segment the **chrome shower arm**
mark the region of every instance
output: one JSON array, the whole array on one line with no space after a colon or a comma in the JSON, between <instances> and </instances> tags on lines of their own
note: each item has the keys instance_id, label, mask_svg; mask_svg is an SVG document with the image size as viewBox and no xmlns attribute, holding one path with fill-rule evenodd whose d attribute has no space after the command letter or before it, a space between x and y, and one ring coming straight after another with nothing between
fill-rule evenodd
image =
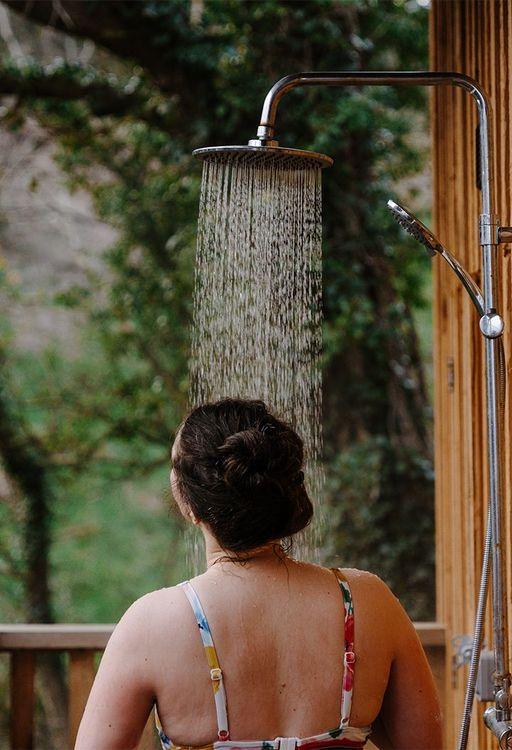
<instances>
[{"instance_id":1,"label":"chrome shower arm","mask_svg":"<svg viewBox=\"0 0 512 750\"><path fill-rule=\"evenodd\" d=\"M329 86L333 87L375 85L423 85L427 86L454 85L463 88L474 97L478 107L480 159L480 180L482 195L482 213L495 220L493 213L493 202L489 131L489 122L490 105L487 95L473 78L457 72L431 71L323 71L321 72L302 72L286 76L277 81L268 92L264 101L256 139L250 143L264 145L275 138L277 110L281 99L288 91L301 86ZM492 308L492 299L486 294L486 304ZM496 243L496 237L493 236L490 244Z\"/></svg>"}]
</instances>

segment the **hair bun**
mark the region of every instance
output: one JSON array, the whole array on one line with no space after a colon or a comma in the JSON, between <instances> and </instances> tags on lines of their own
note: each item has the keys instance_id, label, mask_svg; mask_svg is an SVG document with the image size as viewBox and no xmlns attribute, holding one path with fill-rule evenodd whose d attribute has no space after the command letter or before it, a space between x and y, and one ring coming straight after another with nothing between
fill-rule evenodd
<instances>
[{"instance_id":1,"label":"hair bun","mask_svg":"<svg viewBox=\"0 0 512 750\"><path fill-rule=\"evenodd\" d=\"M270 480L269 474L271 469L273 436L275 429L274 425L264 424L265 429L251 428L235 433L226 438L224 444L217 450L220 454L220 466L224 481L231 487L256 487Z\"/></svg>"},{"instance_id":2,"label":"hair bun","mask_svg":"<svg viewBox=\"0 0 512 750\"><path fill-rule=\"evenodd\" d=\"M313 510L304 482L303 469L303 441L290 424L274 416L262 401L226 398L212 403L202 404L191 411L180 429L178 447L173 463L178 491L197 517L206 523L223 549L235 552L250 550L270 541L289 537L306 527L312 518Z\"/></svg>"}]
</instances>

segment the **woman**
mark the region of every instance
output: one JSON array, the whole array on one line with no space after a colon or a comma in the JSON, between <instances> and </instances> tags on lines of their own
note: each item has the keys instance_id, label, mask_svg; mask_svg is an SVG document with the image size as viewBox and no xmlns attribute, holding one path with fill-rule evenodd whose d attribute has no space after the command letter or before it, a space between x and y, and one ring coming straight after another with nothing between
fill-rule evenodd
<instances>
[{"instance_id":1,"label":"woman","mask_svg":"<svg viewBox=\"0 0 512 750\"><path fill-rule=\"evenodd\" d=\"M107 645L81 723L75 750L128 750L136 747L153 705L162 748L213 746L217 749L240 747L316 750L327 748L370 748L369 740L383 750L442 750L441 712L432 674L413 625L398 600L379 576L353 568L331 569L294 560L280 542L306 527L314 512L304 485L302 440L290 426L269 413L263 402L226 399L194 409L182 423L172 449L171 488L182 515L201 528L206 544L207 570L187 583L154 591L137 600L123 615Z\"/></svg>"}]
</instances>

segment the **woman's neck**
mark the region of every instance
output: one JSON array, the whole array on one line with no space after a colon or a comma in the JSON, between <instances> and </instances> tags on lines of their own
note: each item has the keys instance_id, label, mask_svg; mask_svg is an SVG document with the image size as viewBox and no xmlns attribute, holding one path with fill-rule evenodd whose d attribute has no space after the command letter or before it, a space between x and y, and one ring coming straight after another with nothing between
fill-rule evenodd
<instances>
[{"instance_id":1,"label":"woman's neck","mask_svg":"<svg viewBox=\"0 0 512 750\"><path fill-rule=\"evenodd\" d=\"M241 561L243 561L243 567L265 564L265 567L268 563L281 564L284 559L290 559L283 548L280 540L274 540L245 552L240 552L223 549L212 535L205 533L206 563L207 571L214 567L217 569L233 569L234 566L241 567Z\"/></svg>"}]
</instances>

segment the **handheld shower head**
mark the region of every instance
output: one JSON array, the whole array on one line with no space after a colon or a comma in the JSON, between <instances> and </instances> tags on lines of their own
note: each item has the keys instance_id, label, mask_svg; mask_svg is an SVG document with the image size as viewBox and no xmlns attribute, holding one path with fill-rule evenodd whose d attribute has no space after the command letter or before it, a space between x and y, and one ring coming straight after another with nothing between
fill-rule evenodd
<instances>
[{"instance_id":1,"label":"handheld shower head","mask_svg":"<svg viewBox=\"0 0 512 750\"><path fill-rule=\"evenodd\" d=\"M333 161L329 156L315 152L297 149L272 146L250 145L206 147L194 150L193 154L204 161L212 163L234 163L266 167L273 166L278 166L285 169L296 170L318 167L323 168L331 166Z\"/></svg>"},{"instance_id":2,"label":"handheld shower head","mask_svg":"<svg viewBox=\"0 0 512 750\"><path fill-rule=\"evenodd\" d=\"M429 231L427 227L405 208L389 198L387 205L394 217L400 225L406 231L424 246L433 258L437 252L441 252L442 247L433 234Z\"/></svg>"},{"instance_id":3,"label":"handheld shower head","mask_svg":"<svg viewBox=\"0 0 512 750\"><path fill-rule=\"evenodd\" d=\"M442 256L456 274L466 289L481 318L484 314L484 301L482 293L480 289L469 274L456 259L439 241L422 222L418 219L406 208L390 199L386 204L401 227L422 244L433 258L437 254Z\"/></svg>"}]
</instances>

